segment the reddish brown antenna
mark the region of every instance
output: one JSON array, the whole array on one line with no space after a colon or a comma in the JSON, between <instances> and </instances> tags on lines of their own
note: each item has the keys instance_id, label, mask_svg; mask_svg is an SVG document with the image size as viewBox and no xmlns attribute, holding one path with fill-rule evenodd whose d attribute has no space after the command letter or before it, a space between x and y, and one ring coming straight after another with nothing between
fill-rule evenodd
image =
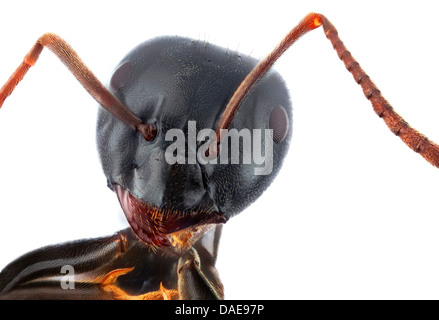
<instances>
[{"instance_id":1,"label":"reddish brown antenna","mask_svg":"<svg viewBox=\"0 0 439 320\"><path fill-rule=\"evenodd\" d=\"M216 133L217 139L216 154L218 154L218 146L220 142L220 138L221 130L228 128L242 102L255 84L267 71L280 56L300 37L306 33L322 25L326 36L333 46L339 57L344 63L347 69L353 76L355 80L362 88L365 96L371 103L373 108L380 118L382 118L393 133L398 136L413 150L418 153L434 166L439 167L439 146L413 128L398 114L394 110L375 85L346 48L340 39L337 31L330 21L323 15L315 13L310 13L293 29L287 35L272 52L255 67L246 77L235 92L227 105L221 118Z\"/></svg>"},{"instance_id":2,"label":"reddish brown antenna","mask_svg":"<svg viewBox=\"0 0 439 320\"><path fill-rule=\"evenodd\" d=\"M321 25L320 15L314 13L310 13L294 28L290 31L276 47L266 58L259 62L255 68L249 73L236 90L228 103L219 122L216 132L218 143L220 140L220 130L228 128L242 102L256 82L267 72L278 58L298 39L303 35Z\"/></svg>"},{"instance_id":3,"label":"reddish brown antenna","mask_svg":"<svg viewBox=\"0 0 439 320\"><path fill-rule=\"evenodd\" d=\"M383 119L389 128L395 135L400 137L404 143L414 151L418 153L434 166L439 168L439 146L430 140L418 131L411 127L399 114L395 112L393 108L386 99L382 96L380 91L346 48L340 39L337 31L330 21L325 16L321 15L322 25L326 36L333 46L339 57L344 63L347 69L352 75L357 83L362 87L364 95L371 103L373 108L379 117Z\"/></svg>"},{"instance_id":4,"label":"reddish brown antenna","mask_svg":"<svg viewBox=\"0 0 439 320\"><path fill-rule=\"evenodd\" d=\"M117 118L129 126L134 130L141 132L144 136L146 140L152 140L155 135L156 129L154 124L145 124L136 116L105 87L87 67L70 45L57 35L51 33L47 33L40 37L25 57L23 61L0 90L0 109L5 100L13 91L17 85L23 78L31 66L35 64L40 54L44 47L49 48L68 68L71 72L95 100Z\"/></svg>"}]
</instances>

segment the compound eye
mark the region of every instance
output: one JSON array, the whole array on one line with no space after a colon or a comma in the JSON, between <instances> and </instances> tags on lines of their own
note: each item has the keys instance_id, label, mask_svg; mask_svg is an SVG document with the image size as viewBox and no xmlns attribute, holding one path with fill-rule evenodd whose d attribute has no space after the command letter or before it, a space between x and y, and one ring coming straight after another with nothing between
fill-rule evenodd
<instances>
[{"instance_id":1,"label":"compound eye","mask_svg":"<svg viewBox=\"0 0 439 320\"><path fill-rule=\"evenodd\" d=\"M277 143L278 143L282 142L285 138L287 134L289 127L289 122L288 115L285 109L281 106L276 106L271 112L269 122L269 129L272 129L273 135L273 141Z\"/></svg>"},{"instance_id":2,"label":"compound eye","mask_svg":"<svg viewBox=\"0 0 439 320\"><path fill-rule=\"evenodd\" d=\"M112 76L110 81L110 85L113 90L116 91L120 89L124 86L128 79L131 72L131 70L132 66L130 61L126 61L120 65L115 71Z\"/></svg>"}]
</instances>

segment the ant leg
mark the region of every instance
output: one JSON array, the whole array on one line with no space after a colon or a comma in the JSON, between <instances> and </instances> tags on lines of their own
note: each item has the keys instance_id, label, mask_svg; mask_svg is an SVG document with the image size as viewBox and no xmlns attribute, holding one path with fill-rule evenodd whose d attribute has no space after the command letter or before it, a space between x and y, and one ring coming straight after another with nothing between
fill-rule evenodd
<instances>
[{"instance_id":1,"label":"ant leg","mask_svg":"<svg viewBox=\"0 0 439 320\"><path fill-rule=\"evenodd\" d=\"M23 78L31 66L35 64L43 48L46 47L52 51L67 67L70 71L96 101L105 108L117 118L129 126L134 130L142 131L143 122L136 116L109 91L105 87L88 68L79 57L70 45L57 35L51 33L47 33L40 37L25 57L23 61L0 90L0 109L5 100L13 91L17 85Z\"/></svg>"},{"instance_id":2,"label":"ant leg","mask_svg":"<svg viewBox=\"0 0 439 320\"><path fill-rule=\"evenodd\" d=\"M178 293L176 289L165 289L165 287L177 287L175 273L177 258L167 258L153 253L134 236L129 228L110 236L93 239L88 239L64 243L41 248L28 253L9 264L0 272L0 300L23 299L95 299L147 300L154 299L178 299Z\"/></svg>"},{"instance_id":3,"label":"ant leg","mask_svg":"<svg viewBox=\"0 0 439 320\"><path fill-rule=\"evenodd\" d=\"M213 265L203 265L204 273L200 261L200 257L197 251L192 247L184 256L179 259L177 270L178 276L178 287L179 299L188 300L219 300L224 298L223 287L219 279L216 269Z\"/></svg>"},{"instance_id":4,"label":"ant leg","mask_svg":"<svg viewBox=\"0 0 439 320\"><path fill-rule=\"evenodd\" d=\"M93 279L93 275L97 276L95 272L123 255L127 248L131 246L127 231L121 231L113 235L101 238L76 241L44 247L30 252L22 256L5 267L0 274L0 299L83 299L98 298L101 294L99 287L91 282L82 282L88 278Z\"/></svg>"}]
</instances>

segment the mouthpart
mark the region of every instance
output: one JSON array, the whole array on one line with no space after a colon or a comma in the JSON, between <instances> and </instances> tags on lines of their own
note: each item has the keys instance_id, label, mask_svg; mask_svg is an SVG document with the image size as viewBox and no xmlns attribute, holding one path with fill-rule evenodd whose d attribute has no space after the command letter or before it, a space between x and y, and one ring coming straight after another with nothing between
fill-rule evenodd
<instances>
[{"instance_id":1,"label":"mouthpart","mask_svg":"<svg viewBox=\"0 0 439 320\"><path fill-rule=\"evenodd\" d=\"M184 211L159 208L133 196L129 191L119 185L114 184L113 189L117 196L123 211L132 229L137 237L143 242L155 248L165 248L177 253L182 253L190 249L196 241L200 239L207 231L216 225L227 222L228 218L222 213L215 211Z\"/></svg>"}]
</instances>

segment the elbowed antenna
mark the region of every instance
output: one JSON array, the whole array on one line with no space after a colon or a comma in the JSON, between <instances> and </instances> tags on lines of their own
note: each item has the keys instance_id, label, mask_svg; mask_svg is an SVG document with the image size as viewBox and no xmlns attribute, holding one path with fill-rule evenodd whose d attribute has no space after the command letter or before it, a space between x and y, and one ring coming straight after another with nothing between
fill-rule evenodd
<instances>
[{"instance_id":1,"label":"elbowed antenna","mask_svg":"<svg viewBox=\"0 0 439 320\"><path fill-rule=\"evenodd\" d=\"M146 140L152 140L156 132L155 124L144 124L143 121L136 116L102 84L88 68L69 44L58 36L52 33L47 33L40 37L25 57L23 61L0 90L0 109L5 100L13 91L17 85L23 78L31 66L35 64L40 54L44 47L48 48L59 58L93 98L102 106L117 118L126 124L134 130L142 133Z\"/></svg>"},{"instance_id":2,"label":"elbowed antenna","mask_svg":"<svg viewBox=\"0 0 439 320\"><path fill-rule=\"evenodd\" d=\"M257 64L255 68L248 74L236 90L229 101L221 117L216 131L217 141L220 142L220 133L222 129L228 129L234 117L242 102L255 84L271 67L280 56L297 40L306 33L313 30L321 25L321 16L315 13L310 13L294 28L289 32L269 55Z\"/></svg>"},{"instance_id":3,"label":"elbowed antenna","mask_svg":"<svg viewBox=\"0 0 439 320\"><path fill-rule=\"evenodd\" d=\"M413 150L422 156L435 167L439 167L439 146L413 128L398 114L394 110L387 100L382 96L380 91L352 56L338 36L338 32L329 20L323 15L316 13L310 13L293 29L288 34L268 56L257 64L257 65L245 78L234 93L226 107L220 119L216 132L217 142L216 146L212 145L209 149L218 155L218 146L219 148L221 130L229 127L234 117L242 102L255 84L271 67L274 63L296 40L309 31L313 30L322 25L326 36L333 46L339 57L344 63L347 69L353 76L355 80L362 88L365 96L371 103L373 108L379 117L383 119L389 128L395 135L400 137L403 142Z\"/></svg>"},{"instance_id":4,"label":"elbowed antenna","mask_svg":"<svg viewBox=\"0 0 439 320\"><path fill-rule=\"evenodd\" d=\"M402 141L414 151L418 153L431 164L436 167L439 167L439 146L415 129L410 126L399 114L395 112L393 108L386 99L382 96L380 91L346 48L338 35L337 31L330 21L324 15L320 15L323 29L328 40L332 43L333 47L349 72L351 73L355 80L361 87L365 96L371 103L374 110L379 117L383 119L386 124L395 135L400 137Z\"/></svg>"}]
</instances>

